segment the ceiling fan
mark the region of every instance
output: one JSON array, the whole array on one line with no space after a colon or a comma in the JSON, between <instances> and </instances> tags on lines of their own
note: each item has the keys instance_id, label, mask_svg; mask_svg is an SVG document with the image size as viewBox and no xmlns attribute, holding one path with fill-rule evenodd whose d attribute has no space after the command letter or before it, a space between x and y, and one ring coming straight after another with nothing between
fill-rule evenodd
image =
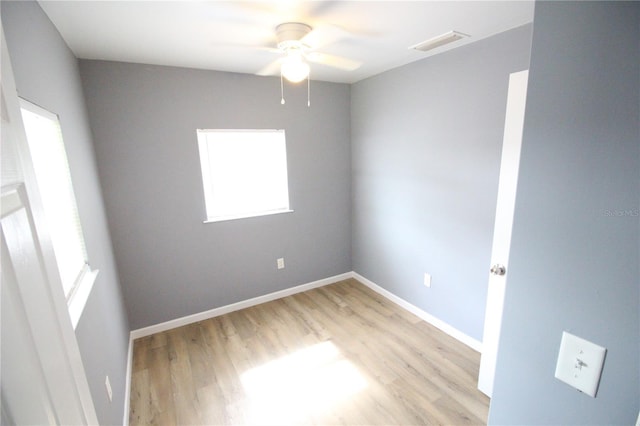
<instances>
[{"instance_id":1,"label":"ceiling fan","mask_svg":"<svg viewBox=\"0 0 640 426\"><path fill-rule=\"evenodd\" d=\"M268 48L267 50L281 55L281 57L271 63L258 72L257 75L267 76L280 74L284 78L293 83L298 83L309 77L310 69L309 63L316 63L348 71L352 71L360 67L362 63L358 61L343 57L320 52L315 50L342 37L345 31L334 26L326 25L313 29L309 25L298 22L287 22L276 26L277 48Z\"/></svg>"}]
</instances>

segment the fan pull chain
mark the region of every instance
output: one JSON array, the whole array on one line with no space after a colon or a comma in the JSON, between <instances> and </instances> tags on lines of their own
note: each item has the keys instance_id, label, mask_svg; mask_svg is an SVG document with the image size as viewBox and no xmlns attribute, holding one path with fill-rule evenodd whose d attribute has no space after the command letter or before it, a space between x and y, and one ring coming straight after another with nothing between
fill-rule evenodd
<instances>
[{"instance_id":1,"label":"fan pull chain","mask_svg":"<svg viewBox=\"0 0 640 426\"><path fill-rule=\"evenodd\" d=\"M284 95L283 84L283 79L282 70L281 72L281 104L284 105L285 103Z\"/></svg>"}]
</instances>

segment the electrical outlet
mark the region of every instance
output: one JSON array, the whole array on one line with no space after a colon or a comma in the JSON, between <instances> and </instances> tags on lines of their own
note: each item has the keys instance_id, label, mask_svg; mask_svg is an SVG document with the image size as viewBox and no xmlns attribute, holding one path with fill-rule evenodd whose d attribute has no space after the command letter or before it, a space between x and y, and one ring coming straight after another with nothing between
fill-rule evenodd
<instances>
[{"instance_id":1,"label":"electrical outlet","mask_svg":"<svg viewBox=\"0 0 640 426\"><path fill-rule=\"evenodd\" d=\"M427 273L424 273L424 285L429 288L431 287L431 275Z\"/></svg>"},{"instance_id":2,"label":"electrical outlet","mask_svg":"<svg viewBox=\"0 0 640 426\"><path fill-rule=\"evenodd\" d=\"M112 402L113 395L112 394L112 389L110 383L109 376L107 375L105 380L105 384L108 396L110 402Z\"/></svg>"},{"instance_id":3,"label":"electrical outlet","mask_svg":"<svg viewBox=\"0 0 640 426\"><path fill-rule=\"evenodd\" d=\"M284 259L285 258L278 258L277 261L277 269L283 269L285 268Z\"/></svg>"}]
</instances>

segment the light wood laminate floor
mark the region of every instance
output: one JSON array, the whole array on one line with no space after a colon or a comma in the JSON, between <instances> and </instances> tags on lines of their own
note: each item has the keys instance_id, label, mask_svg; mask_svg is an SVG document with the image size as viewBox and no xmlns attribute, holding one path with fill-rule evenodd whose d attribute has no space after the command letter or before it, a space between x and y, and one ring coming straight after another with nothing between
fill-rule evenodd
<instances>
[{"instance_id":1,"label":"light wood laminate floor","mask_svg":"<svg viewBox=\"0 0 640 426\"><path fill-rule=\"evenodd\" d=\"M354 280L348 280L135 340L131 387L130 425L176 425L199 424L232 425L250 424L267 425L309 424L322 425L365 425L486 424L489 399L476 389L479 354Z\"/></svg>"}]
</instances>

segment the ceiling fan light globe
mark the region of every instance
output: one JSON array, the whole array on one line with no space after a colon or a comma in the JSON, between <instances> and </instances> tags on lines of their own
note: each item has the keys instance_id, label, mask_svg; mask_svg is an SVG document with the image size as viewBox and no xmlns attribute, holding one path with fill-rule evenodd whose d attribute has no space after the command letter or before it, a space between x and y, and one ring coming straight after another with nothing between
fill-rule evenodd
<instances>
[{"instance_id":1,"label":"ceiling fan light globe","mask_svg":"<svg viewBox=\"0 0 640 426\"><path fill-rule=\"evenodd\" d=\"M284 78L293 83L297 83L302 81L308 77L310 70L309 65L305 62L301 60L296 60L294 61L286 61L282 64L281 71Z\"/></svg>"}]
</instances>

